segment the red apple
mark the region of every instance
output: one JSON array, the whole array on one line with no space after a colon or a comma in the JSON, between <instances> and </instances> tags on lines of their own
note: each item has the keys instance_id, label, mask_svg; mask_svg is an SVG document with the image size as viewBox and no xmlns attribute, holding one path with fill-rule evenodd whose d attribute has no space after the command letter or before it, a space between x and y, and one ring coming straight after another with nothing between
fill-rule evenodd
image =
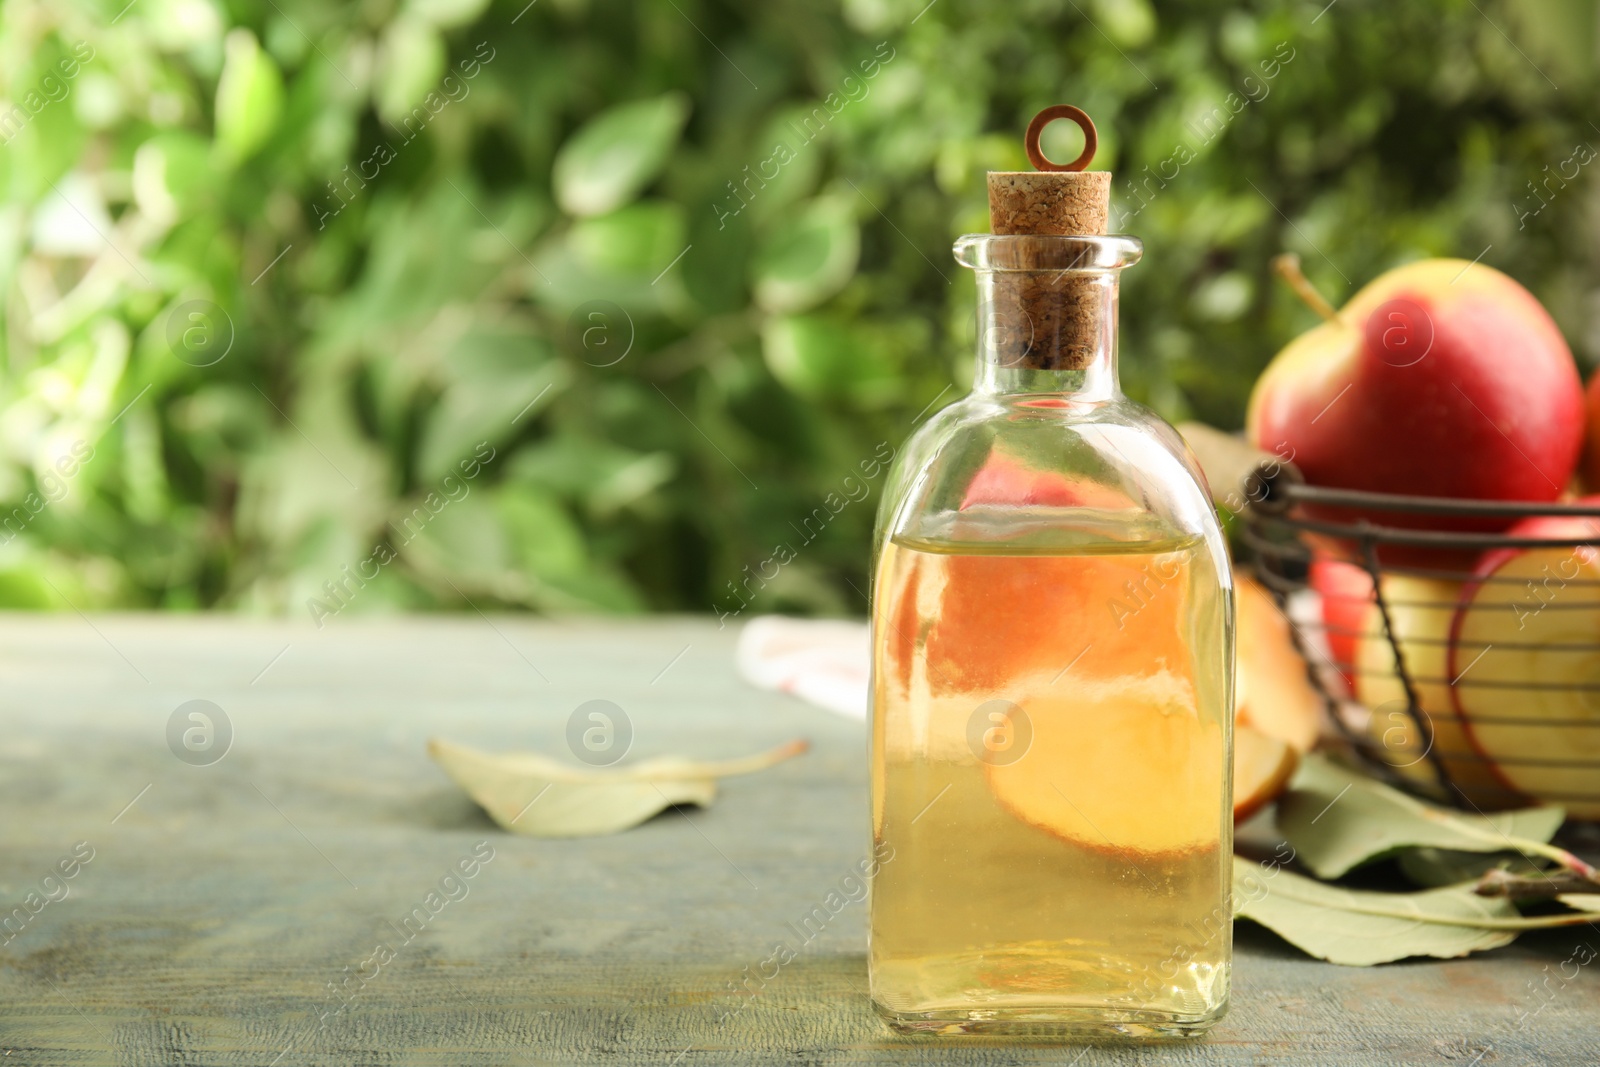
<instances>
[{"instance_id":1,"label":"red apple","mask_svg":"<svg viewBox=\"0 0 1600 1067\"><path fill-rule=\"evenodd\" d=\"M1581 470L1584 486L1590 492L1600 491L1600 372L1591 377L1586 391L1585 408L1586 436Z\"/></svg>"},{"instance_id":2,"label":"red apple","mask_svg":"<svg viewBox=\"0 0 1600 1067\"><path fill-rule=\"evenodd\" d=\"M1502 548L1486 553L1463 591L1453 620L1450 671L1461 680L1451 690L1468 738L1502 785L1524 796L1560 805L1579 818L1600 818L1600 690L1583 687L1600 685L1600 548L1551 545L1539 548ZM1520 521L1507 532L1509 536L1556 539L1600 538L1600 518L1540 516ZM1600 495L1576 501L1587 506L1600 506Z\"/></svg>"},{"instance_id":3,"label":"red apple","mask_svg":"<svg viewBox=\"0 0 1600 1067\"><path fill-rule=\"evenodd\" d=\"M1583 434L1583 390L1569 348L1549 314L1525 288L1493 268L1457 260L1424 260L1393 269L1368 284L1338 313L1309 291L1327 320L1287 345L1258 380L1250 400L1247 427L1254 446L1290 457L1312 485L1399 494L1495 501L1551 501L1561 494L1575 469ZM1346 509L1317 509L1325 518L1367 518L1384 525L1426 529L1503 530L1508 521ZM1382 552L1385 563L1466 563L1458 554L1391 546Z\"/></svg>"},{"instance_id":4,"label":"red apple","mask_svg":"<svg viewBox=\"0 0 1600 1067\"><path fill-rule=\"evenodd\" d=\"M1334 663L1347 686L1353 692L1357 648L1361 640L1373 601L1373 580L1364 568L1342 560L1318 556L1310 564L1308 579L1311 587L1320 597L1320 611L1326 643Z\"/></svg>"}]
</instances>

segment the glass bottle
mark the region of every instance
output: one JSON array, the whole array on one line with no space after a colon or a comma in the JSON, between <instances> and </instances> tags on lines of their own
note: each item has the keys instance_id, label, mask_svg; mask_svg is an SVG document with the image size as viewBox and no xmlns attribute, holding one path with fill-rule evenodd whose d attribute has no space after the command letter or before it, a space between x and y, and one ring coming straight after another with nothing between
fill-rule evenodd
<instances>
[{"instance_id":1,"label":"glass bottle","mask_svg":"<svg viewBox=\"0 0 1600 1067\"><path fill-rule=\"evenodd\" d=\"M1226 1011L1231 965L1231 796L1233 592L1227 547L1197 467L1176 430L1120 392L1116 359L1118 272L1140 259L1141 243L1126 236L970 235L955 243L956 259L976 272L979 291L978 369L972 394L940 411L914 435L892 468L879 514L873 594L872 821L880 865L871 889L870 978L873 1003L894 1027L909 1031L1180 1036L1202 1033Z\"/></svg>"}]
</instances>

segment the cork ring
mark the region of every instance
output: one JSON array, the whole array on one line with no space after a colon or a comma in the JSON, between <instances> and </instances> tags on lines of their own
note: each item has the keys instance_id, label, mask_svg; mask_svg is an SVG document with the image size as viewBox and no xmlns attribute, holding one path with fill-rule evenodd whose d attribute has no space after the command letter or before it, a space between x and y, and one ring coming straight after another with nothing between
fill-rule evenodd
<instances>
[{"instance_id":1,"label":"cork ring","mask_svg":"<svg viewBox=\"0 0 1600 1067\"><path fill-rule=\"evenodd\" d=\"M1025 147L1029 160L1038 171L1082 171L1087 168L1097 150L1097 133L1093 122L1085 112L1074 106L1062 104L1048 107L1038 113L1029 124L1025 136ZM1045 157L1039 146L1039 137L1046 125L1058 119L1068 119L1074 122L1082 129L1084 136L1084 148L1076 159L1066 164L1057 164Z\"/></svg>"}]
</instances>

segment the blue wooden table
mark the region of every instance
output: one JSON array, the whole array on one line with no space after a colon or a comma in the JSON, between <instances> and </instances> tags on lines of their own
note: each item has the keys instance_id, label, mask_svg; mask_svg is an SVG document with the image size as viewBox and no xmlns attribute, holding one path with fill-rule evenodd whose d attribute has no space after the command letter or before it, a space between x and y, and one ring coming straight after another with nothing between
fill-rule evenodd
<instances>
[{"instance_id":1,"label":"blue wooden table","mask_svg":"<svg viewBox=\"0 0 1600 1067\"><path fill-rule=\"evenodd\" d=\"M294 623L222 617L0 617L1 737L0 905L11 916L0 933L0 1062L8 1064L831 1064L835 1063L1038 1064L1592 1065L1600 1061L1600 964L1562 968L1580 944L1600 945L1594 929L1551 931L1472 959L1349 970L1309 960L1258 928L1240 926L1232 1012L1207 1040L1175 1047L1086 1048L892 1036L865 999L864 905L851 900L803 943L792 926L839 888L868 850L862 725L740 683L731 671L733 632L700 620L561 622L471 617ZM566 720L580 703L612 700L631 722L633 756L675 753L724 758L809 736L812 753L755 776L729 780L712 810L669 813L618 837L538 841L500 833L424 756L428 737L566 755ZM774 978L744 982L780 940L800 951ZM215 704L211 733L177 710L198 699Z\"/></svg>"}]
</instances>

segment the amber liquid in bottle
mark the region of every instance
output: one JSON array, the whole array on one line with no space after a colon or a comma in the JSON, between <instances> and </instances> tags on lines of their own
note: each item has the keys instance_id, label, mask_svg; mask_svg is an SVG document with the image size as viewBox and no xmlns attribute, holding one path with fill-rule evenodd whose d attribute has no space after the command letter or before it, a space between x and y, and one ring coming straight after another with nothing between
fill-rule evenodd
<instances>
[{"instance_id":1,"label":"amber liquid in bottle","mask_svg":"<svg viewBox=\"0 0 1600 1067\"><path fill-rule=\"evenodd\" d=\"M876 840L891 847L871 889L872 999L900 1029L955 1032L1053 1033L1086 1031L1132 1037L1199 1033L1225 1010L1231 960L1229 742L1231 642L1226 574L1203 537L1124 510L1037 506L964 508L891 534L881 550L874 590L873 822Z\"/></svg>"}]
</instances>

